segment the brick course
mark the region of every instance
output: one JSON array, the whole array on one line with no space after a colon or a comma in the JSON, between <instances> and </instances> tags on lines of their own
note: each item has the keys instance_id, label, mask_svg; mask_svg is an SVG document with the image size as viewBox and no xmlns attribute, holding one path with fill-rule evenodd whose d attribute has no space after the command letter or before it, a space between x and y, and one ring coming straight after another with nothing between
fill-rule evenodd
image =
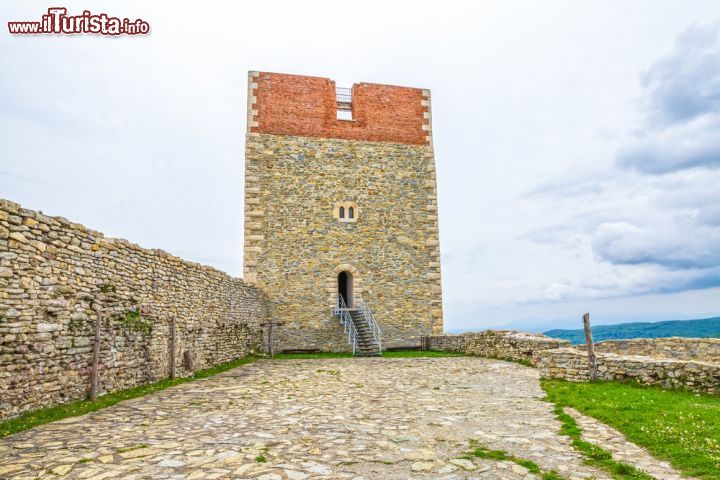
<instances>
[{"instance_id":1,"label":"brick course","mask_svg":"<svg viewBox=\"0 0 720 480\"><path fill-rule=\"evenodd\" d=\"M365 83L354 84L352 88L353 121L338 120L336 116L337 108L335 82L327 78L260 72L250 72L251 82L249 108L251 116L248 120L249 132L271 134L413 144L422 145L430 142L430 108L429 91L415 88Z\"/></svg>"}]
</instances>

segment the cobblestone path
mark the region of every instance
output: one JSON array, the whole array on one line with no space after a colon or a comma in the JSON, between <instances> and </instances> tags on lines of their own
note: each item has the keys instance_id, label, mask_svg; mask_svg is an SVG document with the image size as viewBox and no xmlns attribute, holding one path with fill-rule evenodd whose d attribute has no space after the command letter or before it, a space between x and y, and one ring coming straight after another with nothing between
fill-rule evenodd
<instances>
[{"instance_id":1,"label":"cobblestone path","mask_svg":"<svg viewBox=\"0 0 720 480\"><path fill-rule=\"evenodd\" d=\"M529 480L537 477L513 462L462 458L472 438L488 448L507 451L520 458L531 460L547 471L554 470L567 479L595 478L606 479L609 475L586 465L564 437L559 435L551 404L543 401L536 370L510 363L466 357L391 359L380 358L259 361L207 379L189 383L87 415L45 425L0 440L0 478L125 479L249 479L270 480L339 479L488 479Z\"/></svg>"}]
</instances>

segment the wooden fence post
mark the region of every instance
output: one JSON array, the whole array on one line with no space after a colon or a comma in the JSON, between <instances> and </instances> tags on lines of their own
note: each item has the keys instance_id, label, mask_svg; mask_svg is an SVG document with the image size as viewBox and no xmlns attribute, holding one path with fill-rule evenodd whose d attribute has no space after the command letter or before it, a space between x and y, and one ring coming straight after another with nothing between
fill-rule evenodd
<instances>
[{"instance_id":1,"label":"wooden fence post","mask_svg":"<svg viewBox=\"0 0 720 480\"><path fill-rule=\"evenodd\" d=\"M271 358L274 356L274 326L282 326L284 322L275 321L271 320L272 321L260 324L261 327L268 327L268 351Z\"/></svg>"},{"instance_id":2,"label":"wooden fence post","mask_svg":"<svg viewBox=\"0 0 720 480\"><path fill-rule=\"evenodd\" d=\"M103 314L99 312L98 313L95 324L95 331L91 372L91 380L90 401L97 401L98 386L100 349L101 335L101 322Z\"/></svg>"},{"instance_id":3,"label":"wooden fence post","mask_svg":"<svg viewBox=\"0 0 720 480\"><path fill-rule=\"evenodd\" d=\"M590 327L590 316L588 312L583 315L583 322L584 326L587 350L588 357L588 361L589 377L591 381L597 380L598 374L597 364L591 328Z\"/></svg>"},{"instance_id":4,"label":"wooden fence post","mask_svg":"<svg viewBox=\"0 0 720 480\"><path fill-rule=\"evenodd\" d=\"M171 325L170 338L171 342L170 349L170 379L174 379L176 375L176 318L173 316L171 319Z\"/></svg>"},{"instance_id":5,"label":"wooden fence post","mask_svg":"<svg viewBox=\"0 0 720 480\"><path fill-rule=\"evenodd\" d=\"M270 322L269 325L268 339L269 349L269 354L271 358L274 356L274 345L273 332L274 322Z\"/></svg>"}]
</instances>

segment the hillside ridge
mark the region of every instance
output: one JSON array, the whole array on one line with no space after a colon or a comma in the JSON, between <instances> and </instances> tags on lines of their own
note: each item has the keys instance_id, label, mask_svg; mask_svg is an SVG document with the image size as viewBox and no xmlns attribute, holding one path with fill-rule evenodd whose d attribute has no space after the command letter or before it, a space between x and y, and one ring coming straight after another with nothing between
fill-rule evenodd
<instances>
[{"instance_id":1,"label":"hillside ridge","mask_svg":"<svg viewBox=\"0 0 720 480\"><path fill-rule=\"evenodd\" d=\"M674 337L697 338L720 337L720 316L702 319L688 320L672 320L656 322L637 322L608 325L598 325L592 327L594 341L629 339L638 338L655 338ZM543 332L548 336L568 340L575 344L585 343L584 331L580 329L553 329Z\"/></svg>"}]
</instances>

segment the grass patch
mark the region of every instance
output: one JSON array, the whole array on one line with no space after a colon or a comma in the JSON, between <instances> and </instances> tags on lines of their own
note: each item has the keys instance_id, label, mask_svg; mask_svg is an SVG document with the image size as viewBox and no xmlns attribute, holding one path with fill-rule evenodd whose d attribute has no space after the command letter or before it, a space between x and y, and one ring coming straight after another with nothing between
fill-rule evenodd
<instances>
[{"instance_id":1,"label":"grass patch","mask_svg":"<svg viewBox=\"0 0 720 480\"><path fill-rule=\"evenodd\" d=\"M87 400L79 400L24 414L16 418L0 422L0 437L26 430L36 426L70 417L82 415L114 405L122 401L139 397L198 379L208 377L252 362L258 357L245 357L221 365L198 371L193 376L178 378L172 380L168 379L122 391L110 393L100 397L94 402Z\"/></svg>"},{"instance_id":2,"label":"grass patch","mask_svg":"<svg viewBox=\"0 0 720 480\"><path fill-rule=\"evenodd\" d=\"M294 359L321 359L344 358L349 358L353 357L352 353L348 352L318 352L314 353L277 353L271 358L277 360Z\"/></svg>"},{"instance_id":3,"label":"grass patch","mask_svg":"<svg viewBox=\"0 0 720 480\"><path fill-rule=\"evenodd\" d=\"M560 406L568 406L611 426L623 433L630 441L644 447L656 457L668 461L685 475L705 479L720 480L720 397L677 390L665 390L660 388L629 383L611 382L576 383L559 380L543 380L542 385L550 400Z\"/></svg>"},{"instance_id":4,"label":"grass patch","mask_svg":"<svg viewBox=\"0 0 720 480\"><path fill-rule=\"evenodd\" d=\"M453 357L466 356L461 353L437 351L425 350L399 350L397 351L385 351L382 355L383 358L405 358L428 357Z\"/></svg>"},{"instance_id":5,"label":"grass patch","mask_svg":"<svg viewBox=\"0 0 720 480\"><path fill-rule=\"evenodd\" d=\"M498 461L511 461L526 468L531 474L541 475L543 480L563 480L565 479L554 471L543 471L538 465L532 461L520 458L510 454L506 451L489 449L480 445L477 441L471 440L471 447L473 450L469 452L469 456L478 458L495 460Z\"/></svg>"},{"instance_id":6,"label":"grass patch","mask_svg":"<svg viewBox=\"0 0 720 480\"><path fill-rule=\"evenodd\" d=\"M259 455L255 457L255 461L258 463L265 463L267 462L267 458L263 455Z\"/></svg>"},{"instance_id":7,"label":"grass patch","mask_svg":"<svg viewBox=\"0 0 720 480\"><path fill-rule=\"evenodd\" d=\"M484 357L487 358L502 361L514 363L522 365L528 367L534 367L534 366L530 360L526 359L516 359L508 357L489 356L491 357Z\"/></svg>"},{"instance_id":8,"label":"grass patch","mask_svg":"<svg viewBox=\"0 0 720 480\"><path fill-rule=\"evenodd\" d=\"M123 448L117 450L117 453L123 453L140 449L147 448L148 448L148 444L140 444L134 446Z\"/></svg>"},{"instance_id":9,"label":"grass patch","mask_svg":"<svg viewBox=\"0 0 720 480\"><path fill-rule=\"evenodd\" d=\"M581 439L582 432L574 419L570 416L566 414L561 406L556 406L554 411L557 417L562 423L560 433L569 437L572 439L572 446L586 457L586 463L603 469L610 473L616 480L654 480L654 478L631 465L613 460L610 452L594 444L585 441Z\"/></svg>"},{"instance_id":10,"label":"grass patch","mask_svg":"<svg viewBox=\"0 0 720 480\"><path fill-rule=\"evenodd\" d=\"M408 358L431 357L450 357L465 356L460 353L432 351L410 350L400 350L398 351L385 351L381 354L383 358ZM353 358L352 352L318 352L316 353L283 353L275 354L273 359L283 360L286 359L321 359L344 358Z\"/></svg>"},{"instance_id":11,"label":"grass patch","mask_svg":"<svg viewBox=\"0 0 720 480\"><path fill-rule=\"evenodd\" d=\"M142 318L142 316L136 311L131 310L122 315L115 317L115 320L131 330L147 335L151 333L153 327L151 323Z\"/></svg>"}]
</instances>

